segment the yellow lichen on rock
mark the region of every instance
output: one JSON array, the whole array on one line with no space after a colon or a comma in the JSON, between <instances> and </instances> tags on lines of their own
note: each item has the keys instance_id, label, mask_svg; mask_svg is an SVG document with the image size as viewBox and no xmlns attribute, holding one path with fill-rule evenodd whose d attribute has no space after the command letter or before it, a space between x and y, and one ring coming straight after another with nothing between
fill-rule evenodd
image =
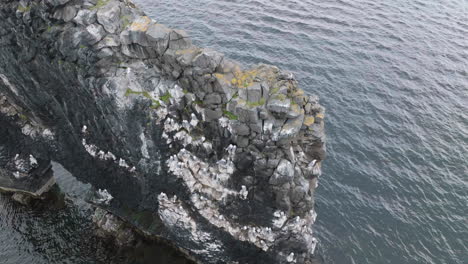
<instances>
[{"instance_id":1,"label":"yellow lichen on rock","mask_svg":"<svg viewBox=\"0 0 468 264\"><path fill-rule=\"evenodd\" d=\"M221 80L225 80L225 75L220 73L215 73L214 76L219 79Z\"/></svg>"},{"instance_id":2,"label":"yellow lichen on rock","mask_svg":"<svg viewBox=\"0 0 468 264\"><path fill-rule=\"evenodd\" d=\"M315 120L314 116L309 116L305 117L304 121L304 125L307 126L312 126L310 125L314 124Z\"/></svg>"},{"instance_id":3,"label":"yellow lichen on rock","mask_svg":"<svg viewBox=\"0 0 468 264\"><path fill-rule=\"evenodd\" d=\"M301 113L302 108L300 107L292 101L292 103L290 107L290 110L298 114L302 114Z\"/></svg>"},{"instance_id":4,"label":"yellow lichen on rock","mask_svg":"<svg viewBox=\"0 0 468 264\"><path fill-rule=\"evenodd\" d=\"M293 92L292 96L293 94L293 98L294 97L304 96L305 93L304 92L302 89L297 89Z\"/></svg>"},{"instance_id":5,"label":"yellow lichen on rock","mask_svg":"<svg viewBox=\"0 0 468 264\"><path fill-rule=\"evenodd\" d=\"M192 48L180 50L175 51L176 55L182 55L189 54L193 53L193 54L202 52L201 51L201 49L197 47L194 47Z\"/></svg>"},{"instance_id":6,"label":"yellow lichen on rock","mask_svg":"<svg viewBox=\"0 0 468 264\"><path fill-rule=\"evenodd\" d=\"M146 32L150 26L151 20L150 18L146 16L143 16L139 18L131 24L130 29L132 31L137 31Z\"/></svg>"},{"instance_id":7,"label":"yellow lichen on rock","mask_svg":"<svg viewBox=\"0 0 468 264\"><path fill-rule=\"evenodd\" d=\"M258 70L256 69L252 69L252 70L236 72L234 72L235 78L232 79L231 82L234 85L240 88L243 88L251 86L253 83L258 74Z\"/></svg>"}]
</instances>

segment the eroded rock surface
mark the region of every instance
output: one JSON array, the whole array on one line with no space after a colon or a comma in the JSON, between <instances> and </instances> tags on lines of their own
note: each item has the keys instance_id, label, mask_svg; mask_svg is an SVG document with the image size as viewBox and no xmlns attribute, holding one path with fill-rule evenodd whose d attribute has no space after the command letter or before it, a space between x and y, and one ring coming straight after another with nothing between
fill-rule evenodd
<instances>
[{"instance_id":1,"label":"eroded rock surface","mask_svg":"<svg viewBox=\"0 0 468 264\"><path fill-rule=\"evenodd\" d=\"M317 243L313 235L313 224L316 217L313 197L322 162L325 157L324 112L316 96L307 95L299 88L294 76L273 66L261 65L246 69L215 51L194 46L184 31L170 29L149 18L129 1L105 0L55 0L29 1L5 0L0 3L0 125L6 127L10 140L0 142L7 159L12 159L12 141L20 142L19 155L30 155L46 160L57 160L80 179L108 192L114 199L101 205L149 236L167 239L202 263L310 263ZM98 222L113 220L106 216Z\"/></svg>"}]
</instances>

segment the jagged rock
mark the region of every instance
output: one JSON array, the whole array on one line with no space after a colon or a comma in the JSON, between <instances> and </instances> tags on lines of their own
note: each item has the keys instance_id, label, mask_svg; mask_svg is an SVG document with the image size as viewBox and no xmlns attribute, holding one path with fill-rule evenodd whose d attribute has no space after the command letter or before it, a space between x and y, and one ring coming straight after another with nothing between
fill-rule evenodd
<instances>
[{"instance_id":1,"label":"jagged rock","mask_svg":"<svg viewBox=\"0 0 468 264\"><path fill-rule=\"evenodd\" d=\"M259 103L262 98L262 87L260 83L255 83L251 86L247 87L247 101L255 103Z\"/></svg>"},{"instance_id":2,"label":"jagged rock","mask_svg":"<svg viewBox=\"0 0 468 264\"><path fill-rule=\"evenodd\" d=\"M171 34L171 30L165 26L161 24L151 24L146 33L147 38L149 42L153 45L155 45L157 52L160 56L164 54L168 47L169 43L169 39Z\"/></svg>"},{"instance_id":3,"label":"jagged rock","mask_svg":"<svg viewBox=\"0 0 468 264\"><path fill-rule=\"evenodd\" d=\"M282 73L278 76L279 80L295 80L295 75L294 77L293 73L285 72L286 73Z\"/></svg>"},{"instance_id":4,"label":"jagged rock","mask_svg":"<svg viewBox=\"0 0 468 264\"><path fill-rule=\"evenodd\" d=\"M304 120L304 125L306 126L310 126L315 123L315 119L314 116L306 116Z\"/></svg>"},{"instance_id":5,"label":"jagged rock","mask_svg":"<svg viewBox=\"0 0 468 264\"><path fill-rule=\"evenodd\" d=\"M285 96L283 95L276 95L269 98L267 105L267 109L270 111L275 115L280 118L281 118L287 115L287 114L290 110L291 104L291 100Z\"/></svg>"},{"instance_id":6,"label":"jagged rock","mask_svg":"<svg viewBox=\"0 0 468 264\"><path fill-rule=\"evenodd\" d=\"M115 53L111 50L113 49L108 48L104 48L102 49L97 53L97 57L101 59L108 57L110 57Z\"/></svg>"},{"instance_id":7,"label":"jagged rock","mask_svg":"<svg viewBox=\"0 0 468 264\"><path fill-rule=\"evenodd\" d=\"M239 120L245 123L250 124L255 124L259 122L258 111L256 107L251 107L247 105L244 103L241 104L237 104L235 113L236 112L238 114L239 118Z\"/></svg>"},{"instance_id":8,"label":"jagged rock","mask_svg":"<svg viewBox=\"0 0 468 264\"><path fill-rule=\"evenodd\" d=\"M63 20L66 22L72 21L74 17L75 17L78 11L77 10L74 6L65 6L65 7L58 9L54 14L54 18L56 19Z\"/></svg>"},{"instance_id":9,"label":"jagged rock","mask_svg":"<svg viewBox=\"0 0 468 264\"><path fill-rule=\"evenodd\" d=\"M103 38L100 42L96 44L96 48L99 49L105 48L108 47L116 47L120 46L120 39L118 36L114 35L107 35L107 36Z\"/></svg>"},{"instance_id":10,"label":"jagged rock","mask_svg":"<svg viewBox=\"0 0 468 264\"><path fill-rule=\"evenodd\" d=\"M172 30L170 34L170 38L169 49L176 50L182 50L190 48L192 45L191 39L190 39L185 31L181 30Z\"/></svg>"},{"instance_id":11,"label":"jagged rock","mask_svg":"<svg viewBox=\"0 0 468 264\"><path fill-rule=\"evenodd\" d=\"M288 119L288 120L281 128L275 136L275 141L279 141L285 139L291 138L298 134L302 126L304 118L304 114L302 114L298 117L293 119Z\"/></svg>"},{"instance_id":12,"label":"jagged rock","mask_svg":"<svg viewBox=\"0 0 468 264\"><path fill-rule=\"evenodd\" d=\"M106 34L106 32L102 26L100 25L92 24L88 26L87 25L86 30L90 37L88 40L89 45L93 45L102 40Z\"/></svg>"},{"instance_id":13,"label":"jagged rock","mask_svg":"<svg viewBox=\"0 0 468 264\"><path fill-rule=\"evenodd\" d=\"M219 53L213 50L207 49L203 49L200 54L199 54L194 58L193 62L193 66L202 69L206 69L206 72L214 72L222 60L223 58L222 54Z\"/></svg>"},{"instance_id":14,"label":"jagged rock","mask_svg":"<svg viewBox=\"0 0 468 264\"><path fill-rule=\"evenodd\" d=\"M262 95L263 99L268 100L269 98L270 92L270 88L268 84L269 83L263 82L261 84L262 91Z\"/></svg>"},{"instance_id":15,"label":"jagged rock","mask_svg":"<svg viewBox=\"0 0 468 264\"><path fill-rule=\"evenodd\" d=\"M248 137L238 136L236 140L236 142L237 146L242 147L240 148L247 147L249 144L249 139Z\"/></svg>"},{"instance_id":16,"label":"jagged rock","mask_svg":"<svg viewBox=\"0 0 468 264\"><path fill-rule=\"evenodd\" d=\"M217 120L220 118L221 118L222 114L223 114L221 110L219 109L214 110L210 109L206 108L208 109L204 109L203 112L204 121L208 121Z\"/></svg>"},{"instance_id":17,"label":"jagged rock","mask_svg":"<svg viewBox=\"0 0 468 264\"><path fill-rule=\"evenodd\" d=\"M231 129L235 134L242 136L246 136L249 135L250 131L250 128L246 125L240 122L232 122L230 123Z\"/></svg>"},{"instance_id":18,"label":"jagged rock","mask_svg":"<svg viewBox=\"0 0 468 264\"><path fill-rule=\"evenodd\" d=\"M142 46L138 45L122 45L122 53L127 56L131 58L140 59L146 59L150 57L151 57L150 54L146 48Z\"/></svg>"},{"instance_id":19,"label":"jagged rock","mask_svg":"<svg viewBox=\"0 0 468 264\"><path fill-rule=\"evenodd\" d=\"M221 96L218 94L214 93L212 94L208 94L203 100L203 102L207 105L211 105L215 104L217 105L221 104L222 100Z\"/></svg>"},{"instance_id":20,"label":"jagged rock","mask_svg":"<svg viewBox=\"0 0 468 264\"><path fill-rule=\"evenodd\" d=\"M275 185L282 185L286 183L288 183L292 181L294 176L294 168L290 161L283 159L279 162L279 164L274 173L272 177L270 178L269 183Z\"/></svg>"},{"instance_id":21,"label":"jagged rock","mask_svg":"<svg viewBox=\"0 0 468 264\"><path fill-rule=\"evenodd\" d=\"M126 45L135 44L141 45L146 47L150 45L147 38L147 34L146 34L151 24L151 20L146 16L139 16L130 26L130 27L125 30L121 32L120 37L121 43Z\"/></svg>"},{"instance_id":22,"label":"jagged rock","mask_svg":"<svg viewBox=\"0 0 468 264\"><path fill-rule=\"evenodd\" d=\"M252 132L254 132L260 134L263 132L263 127L261 122L256 122L258 123L250 123L249 126Z\"/></svg>"},{"instance_id":23,"label":"jagged rock","mask_svg":"<svg viewBox=\"0 0 468 264\"><path fill-rule=\"evenodd\" d=\"M110 3L105 6L105 7L100 9L97 13L97 21L103 26L106 31L112 34L115 33L118 29L120 25L120 7L118 2L110 2Z\"/></svg>"},{"instance_id":24,"label":"jagged rock","mask_svg":"<svg viewBox=\"0 0 468 264\"><path fill-rule=\"evenodd\" d=\"M266 108L260 108L259 111L259 117L263 120L272 119L273 117L270 113Z\"/></svg>"},{"instance_id":25,"label":"jagged rock","mask_svg":"<svg viewBox=\"0 0 468 264\"><path fill-rule=\"evenodd\" d=\"M97 18L96 17L96 11L92 10L82 9L80 10L79 10L77 14L73 20L77 24L85 26L95 23Z\"/></svg>"},{"instance_id":26,"label":"jagged rock","mask_svg":"<svg viewBox=\"0 0 468 264\"><path fill-rule=\"evenodd\" d=\"M304 112L305 111L301 108L300 108L298 104L292 104L290 108L290 109L286 115L287 118L292 119L296 118L303 114Z\"/></svg>"}]
</instances>

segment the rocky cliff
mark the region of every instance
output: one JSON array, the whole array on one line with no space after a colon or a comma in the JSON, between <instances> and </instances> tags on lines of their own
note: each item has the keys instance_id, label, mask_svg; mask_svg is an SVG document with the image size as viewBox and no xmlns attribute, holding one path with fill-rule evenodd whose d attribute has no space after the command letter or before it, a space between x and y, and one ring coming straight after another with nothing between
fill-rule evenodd
<instances>
[{"instance_id":1,"label":"rocky cliff","mask_svg":"<svg viewBox=\"0 0 468 264\"><path fill-rule=\"evenodd\" d=\"M260 65L247 69L215 51L194 46L184 31L171 29L149 18L128 0L0 0L0 165L5 168L20 156L59 161L78 178L106 191L112 198L102 203L101 207L134 226L145 235L168 241L201 263L310 263L317 243L312 233L315 217L313 197L325 152L324 137L324 109L319 105L317 96L308 96L299 88L293 75L270 65Z\"/></svg>"}]
</instances>

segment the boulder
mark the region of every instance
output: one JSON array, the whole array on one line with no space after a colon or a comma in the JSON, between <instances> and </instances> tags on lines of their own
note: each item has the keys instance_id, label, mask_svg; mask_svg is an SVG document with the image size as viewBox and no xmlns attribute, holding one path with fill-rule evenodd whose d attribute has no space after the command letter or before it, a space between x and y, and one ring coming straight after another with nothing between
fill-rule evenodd
<instances>
[{"instance_id":1,"label":"boulder","mask_svg":"<svg viewBox=\"0 0 468 264\"><path fill-rule=\"evenodd\" d=\"M170 34L170 38L169 49L176 50L182 50L190 48L192 45L191 39L189 38L187 33L183 30L172 30Z\"/></svg>"},{"instance_id":2,"label":"boulder","mask_svg":"<svg viewBox=\"0 0 468 264\"><path fill-rule=\"evenodd\" d=\"M211 93L211 94L206 95L203 101L205 105L213 105L213 104L217 105L221 104L222 100L221 96L219 94L215 93Z\"/></svg>"},{"instance_id":3,"label":"boulder","mask_svg":"<svg viewBox=\"0 0 468 264\"><path fill-rule=\"evenodd\" d=\"M148 52L144 47L137 45L122 45L122 49L121 50L123 54L131 58L140 59L146 59L150 57Z\"/></svg>"},{"instance_id":4,"label":"boulder","mask_svg":"<svg viewBox=\"0 0 468 264\"><path fill-rule=\"evenodd\" d=\"M249 144L249 138L244 136L239 136L236 138L236 142L237 146L243 148L243 147L247 147Z\"/></svg>"},{"instance_id":5,"label":"boulder","mask_svg":"<svg viewBox=\"0 0 468 264\"><path fill-rule=\"evenodd\" d=\"M208 108L204 109L203 110L203 115L204 121L210 122L208 121L216 120L222 117L223 113L220 109L213 110Z\"/></svg>"},{"instance_id":6,"label":"boulder","mask_svg":"<svg viewBox=\"0 0 468 264\"><path fill-rule=\"evenodd\" d=\"M80 9L77 14L73 20L73 22L74 22L80 25L85 26L95 23L97 18L96 17L96 11L85 9Z\"/></svg>"},{"instance_id":7,"label":"boulder","mask_svg":"<svg viewBox=\"0 0 468 264\"><path fill-rule=\"evenodd\" d=\"M114 35L107 35L107 36L103 38L100 42L95 45L96 49L100 49L108 47L116 47L120 46L120 39L118 36Z\"/></svg>"},{"instance_id":8,"label":"boulder","mask_svg":"<svg viewBox=\"0 0 468 264\"><path fill-rule=\"evenodd\" d=\"M262 95L262 87L260 83L254 83L254 84L248 87L247 88L247 101L253 103L258 103L263 98Z\"/></svg>"},{"instance_id":9,"label":"boulder","mask_svg":"<svg viewBox=\"0 0 468 264\"><path fill-rule=\"evenodd\" d=\"M86 27L86 32L87 32L89 37L88 39L88 43L89 45L93 45L102 40L106 35L107 34L103 27L100 25L94 24L92 24Z\"/></svg>"},{"instance_id":10,"label":"boulder","mask_svg":"<svg viewBox=\"0 0 468 264\"><path fill-rule=\"evenodd\" d=\"M145 47L150 46L147 37L147 32L151 24L155 24L146 16L141 16L136 19L133 22L127 29L123 30L120 34L120 39L122 44L128 45L133 44L137 44Z\"/></svg>"},{"instance_id":11,"label":"boulder","mask_svg":"<svg viewBox=\"0 0 468 264\"><path fill-rule=\"evenodd\" d=\"M290 108L286 115L286 118L292 119L297 117L304 113L304 110L302 108L301 109L297 103L293 103Z\"/></svg>"},{"instance_id":12,"label":"boulder","mask_svg":"<svg viewBox=\"0 0 468 264\"><path fill-rule=\"evenodd\" d=\"M248 124L250 123L253 124L258 123L260 119L259 120L258 113L258 108L256 107L251 107L244 103L238 103L236 107L236 112L239 118L239 120Z\"/></svg>"},{"instance_id":13,"label":"boulder","mask_svg":"<svg viewBox=\"0 0 468 264\"><path fill-rule=\"evenodd\" d=\"M271 178L270 177L269 183L273 185L282 185L287 183L292 182L292 181L294 177L294 168L291 162L285 159L282 159L279 163L279 164Z\"/></svg>"},{"instance_id":14,"label":"boulder","mask_svg":"<svg viewBox=\"0 0 468 264\"><path fill-rule=\"evenodd\" d=\"M103 8L99 9L97 13L97 20L104 28L108 33L114 34L119 29L120 25L120 9L119 2L112 1Z\"/></svg>"},{"instance_id":15,"label":"boulder","mask_svg":"<svg viewBox=\"0 0 468 264\"><path fill-rule=\"evenodd\" d=\"M276 95L269 98L267 105L267 109L271 112L276 116L281 118L286 116L287 114L290 110L291 104L291 100L284 95L280 94L281 95Z\"/></svg>"},{"instance_id":16,"label":"boulder","mask_svg":"<svg viewBox=\"0 0 468 264\"><path fill-rule=\"evenodd\" d=\"M57 10L54 14L54 18L60 20L64 20L62 21L69 22L73 20L73 19L76 15L78 11L74 6L67 5L69 6L66 6Z\"/></svg>"},{"instance_id":17,"label":"boulder","mask_svg":"<svg viewBox=\"0 0 468 264\"><path fill-rule=\"evenodd\" d=\"M273 140L275 141L279 141L287 139L290 139L298 135L299 132L302 127L304 118L304 114L302 114L298 117L293 119L288 119L285 124L281 127L274 131Z\"/></svg>"},{"instance_id":18,"label":"boulder","mask_svg":"<svg viewBox=\"0 0 468 264\"><path fill-rule=\"evenodd\" d=\"M172 30L161 24L151 24L147 31L146 32L146 37L149 42L156 50L159 56L163 55L167 49L169 44L169 41Z\"/></svg>"},{"instance_id":19,"label":"boulder","mask_svg":"<svg viewBox=\"0 0 468 264\"><path fill-rule=\"evenodd\" d=\"M206 69L206 72L214 72L222 60L224 56L220 53L216 51L209 49L203 49L199 55L194 58L193 62L193 66L202 69ZM171 38L171 43L172 41L172 36Z\"/></svg>"},{"instance_id":20,"label":"boulder","mask_svg":"<svg viewBox=\"0 0 468 264\"><path fill-rule=\"evenodd\" d=\"M248 136L250 133L250 129L248 126L241 122L237 121L232 121L234 122L230 122L230 127L234 134L241 136Z\"/></svg>"}]
</instances>

